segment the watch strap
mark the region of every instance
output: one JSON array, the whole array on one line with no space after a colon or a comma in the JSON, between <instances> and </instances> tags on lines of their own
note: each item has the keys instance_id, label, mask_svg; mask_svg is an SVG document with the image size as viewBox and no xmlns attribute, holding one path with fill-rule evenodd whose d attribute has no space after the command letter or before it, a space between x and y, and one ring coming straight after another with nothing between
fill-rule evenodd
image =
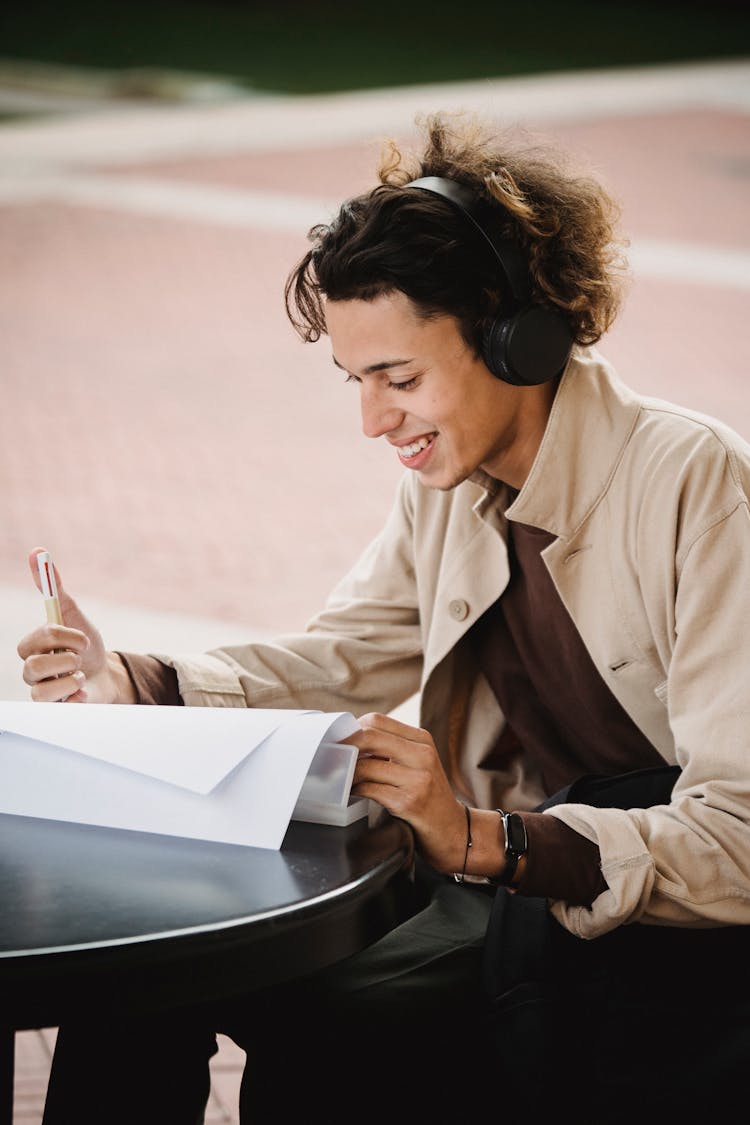
<instances>
[{"instance_id":1,"label":"watch strap","mask_svg":"<svg viewBox=\"0 0 750 1125\"><path fill-rule=\"evenodd\" d=\"M490 880L497 885L513 887L520 859L528 853L528 839L523 818L517 813L497 809L501 822L501 831L503 836L505 865L502 874Z\"/></svg>"}]
</instances>

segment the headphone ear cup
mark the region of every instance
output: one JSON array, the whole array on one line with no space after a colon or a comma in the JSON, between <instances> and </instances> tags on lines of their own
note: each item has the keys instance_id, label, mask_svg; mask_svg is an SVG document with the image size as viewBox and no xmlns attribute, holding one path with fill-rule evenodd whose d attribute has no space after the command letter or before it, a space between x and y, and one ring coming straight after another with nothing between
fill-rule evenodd
<instances>
[{"instance_id":1,"label":"headphone ear cup","mask_svg":"<svg viewBox=\"0 0 750 1125\"><path fill-rule=\"evenodd\" d=\"M495 376L513 385L522 386L538 385L554 378L561 373L569 357L574 340L572 331L566 319L554 310L538 305L527 305L512 317L493 320L484 333L482 344L482 356L487 367Z\"/></svg>"},{"instance_id":2,"label":"headphone ear cup","mask_svg":"<svg viewBox=\"0 0 750 1125\"><path fill-rule=\"evenodd\" d=\"M484 363L493 375L507 382L516 383L507 364L506 342L512 321L506 318L494 319L484 331L481 350Z\"/></svg>"}]
</instances>

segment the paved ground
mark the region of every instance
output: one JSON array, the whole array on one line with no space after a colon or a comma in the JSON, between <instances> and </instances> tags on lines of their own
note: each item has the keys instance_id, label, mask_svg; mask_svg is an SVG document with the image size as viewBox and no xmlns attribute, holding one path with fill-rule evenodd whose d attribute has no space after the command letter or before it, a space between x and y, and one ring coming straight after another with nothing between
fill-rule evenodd
<instances>
[{"instance_id":1,"label":"paved ground","mask_svg":"<svg viewBox=\"0 0 750 1125\"><path fill-rule=\"evenodd\" d=\"M524 124L588 160L623 202L623 225L632 238L633 283L623 315L602 346L632 386L723 417L750 439L750 338L745 330L750 286L750 62L568 75L308 98L255 99L203 107L76 106L0 126L0 478L4 535L0 539L0 698L27 698L14 648L20 636L40 619L41 603L25 570L27 549L43 544L52 551L70 587L98 619L112 648L201 649L222 641L301 626L378 527L387 511L399 470L393 452L360 436L356 395L331 365L327 342L304 347L286 323L281 298L285 274L306 248L305 231L345 196L368 186L382 137L411 138L416 114L441 109L478 109L502 122ZM39 1123L53 1030L18 1035L17 1122ZM224 1041L216 1063L210 1123L233 1122L242 1055Z\"/></svg>"}]
</instances>

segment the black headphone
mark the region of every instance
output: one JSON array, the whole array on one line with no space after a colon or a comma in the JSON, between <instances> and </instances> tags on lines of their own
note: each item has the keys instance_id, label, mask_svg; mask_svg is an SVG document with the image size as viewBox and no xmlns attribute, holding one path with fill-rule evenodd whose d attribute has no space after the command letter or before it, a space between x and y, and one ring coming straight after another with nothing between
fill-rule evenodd
<instances>
[{"instance_id":1,"label":"black headphone","mask_svg":"<svg viewBox=\"0 0 750 1125\"><path fill-rule=\"evenodd\" d=\"M422 189L440 196L466 216L487 242L499 264L505 294L514 305L510 316L495 319L485 331L482 342L482 357L489 370L500 379L517 386L529 386L544 383L560 374L568 359L574 340L572 329L562 314L551 308L531 302L531 281L528 265L519 246L511 240L492 236L481 220L489 208L469 187L452 180L439 177L423 177L410 182L405 187Z\"/></svg>"}]
</instances>

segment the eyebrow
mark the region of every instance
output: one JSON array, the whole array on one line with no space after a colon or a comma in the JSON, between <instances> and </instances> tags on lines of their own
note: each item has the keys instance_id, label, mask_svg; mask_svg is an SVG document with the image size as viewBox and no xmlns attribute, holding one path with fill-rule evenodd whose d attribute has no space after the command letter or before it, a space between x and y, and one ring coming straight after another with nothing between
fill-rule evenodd
<instances>
[{"instance_id":1,"label":"eyebrow","mask_svg":"<svg viewBox=\"0 0 750 1125\"><path fill-rule=\"evenodd\" d=\"M363 374L369 374L411 364L415 361L411 359L399 359L383 360L369 365L363 369ZM333 362L340 370L345 370L342 364L333 355Z\"/></svg>"}]
</instances>

